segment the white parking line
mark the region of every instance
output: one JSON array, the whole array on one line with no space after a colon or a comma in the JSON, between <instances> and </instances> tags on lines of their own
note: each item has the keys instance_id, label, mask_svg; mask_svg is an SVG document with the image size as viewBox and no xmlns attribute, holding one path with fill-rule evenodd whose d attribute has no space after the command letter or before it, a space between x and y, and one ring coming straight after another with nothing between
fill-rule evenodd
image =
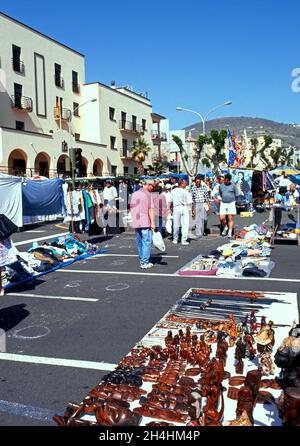
<instances>
[{"instance_id":1,"label":"white parking line","mask_svg":"<svg viewBox=\"0 0 300 446\"><path fill-rule=\"evenodd\" d=\"M26 230L26 233L43 233L47 231L44 230Z\"/></svg>"},{"instance_id":2,"label":"white parking line","mask_svg":"<svg viewBox=\"0 0 300 446\"><path fill-rule=\"evenodd\" d=\"M54 358L34 356L14 354L8 353L0 353L0 360L4 360L11 361L27 363L58 366L98 370L109 371L113 370L118 366L115 364L100 362L86 361L66 359L60 358Z\"/></svg>"},{"instance_id":3,"label":"white parking line","mask_svg":"<svg viewBox=\"0 0 300 446\"><path fill-rule=\"evenodd\" d=\"M98 302L99 300L100 299L92 298L75 297L67 296L57 296L41 295L37 294L21 293L14 293L8 292L7 295L25 297L37 298L48 299L68 300L77 301L94 302Z\"/></svg>"},{"instance_id":4,"label":"white parking line","mask_svg":"<svg viewBox=\"0 0 300 446\"><path fill-rule=\"evenodd\" d=\"M135 272L113 271L76 270L65 269L61 269L56 272L65 273L74 273L79 274L77 273L88 274L102 274L125 275L150 276L164 277L168 277L184 279L197 278L200 280L210 279L219 280L231 280L254 281L258 282L265 281L285 282L296 283L300 283L300 279L271 278L245 277L241 278L237 277L229 277L207 276L192 275L186 276L182 276L174 274L162 273L157 273Z\"/></svg>"},{"instance_id":5,"label":"white parking line","mask_svg":"<svg viewBox=\"0 0 300 446\"><path fill-rule=\"evenodd\" d=\"M121 257L138 257L138 255L128 254L120 254L116 253L114 254L108 253L110 254L104 253L102 254L98 254L92 257L92 258L105 257L110 257L114 256ZM152 258L179 258L179 256L173 256L161 254L162 255L151 255Z\"/></svg>"},{"instance_id":6,"label":"white parking line","mask_svg":"<svg viewBox=\"0 0 300 446\"><path fill-rule=\"evenodd\" d=\"M57 233L50 235L52 236L48 236L32 239L31 239L19 242L14 243L15 246L20 246L22 245L31 243L37 241L45 240L50 239L54 239L54 238L68 234L68 232L63 232L65 233Z\"/></svg>"}]
</instances>

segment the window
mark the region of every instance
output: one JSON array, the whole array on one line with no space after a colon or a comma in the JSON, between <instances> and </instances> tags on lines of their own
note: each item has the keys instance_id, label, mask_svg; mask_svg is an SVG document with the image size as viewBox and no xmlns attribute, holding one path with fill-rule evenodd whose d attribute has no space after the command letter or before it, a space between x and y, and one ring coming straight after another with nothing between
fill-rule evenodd
<instances>
[{"instance_id":1,"label":"window","mask_svg":"<svg viewBox=\"0 0 300 446\"><path fill-rule=\"evenodd\" d=\"M23 86L19 84L15 83L14 84L14 91L15 103L15 107L20 108L22 108L22 90Z\"/></svg>"},{"instance_id":2,"label":"window","mask_svg":"<svg viewBox=\"0 0 300 446\"><path fill-rule=\"evenodd\" d=\"M63 117L63 98L56 96L55 116L56 119Z\"/></svg>"},{"instance_id":3,"label":"window","mask_svg":"<svg viewBox=\"0 0 300 446\"><path fill-rule=\"evenodd\" d=\"M123 173L124 175L128 175L129 171L129 168L126 166L124 166L123 169Z\"/></svg>"},{"instance_id":4,"label":"window","mask_svg":"<svg viewBox=\"0 0 300 446\"><path fill-rule=\"evenodd\" d=\"M113 176L117 176L117 166L115 166L111 165L111 173Z\"/></svg>"},{"instance_id":5,"label":"window","mask_svg":"<svg viewBox=\"0 0 300 446\"><path fill-rule=\"evenodd\" d=\"M63 79L61 75L61 65L55 63L55 85L58 87L63 88L64 86Z\"/></svg>"},{"instance_id":6,"label":"window","mask_svg":"<svg viewBox=\"0 0 300 446\"><path fill-rule=\"evenodd\" d=\"M112 136L110 136L110 147L113 151L114 150L116 149L115 145L116 139L116 137Z\"/></svg>"},{"instance_id":7,"label":"window","mask_svg":"<svg viewBox=\"0 0 300 446\"><path fill-rule=\"evenodd\" d=\"M79 93L79 88L78 77L78 73L74 71L72 71L72 89L74 93Z\"/></svg>"},{"instance_id":8,"label":"window","mask_svg":"<svg viewBox=\"0 0 300 446\"><path fill-rule=\"evenodd\" d=\"M111 121L115 121L115 108L109 107L109 118Z\"/></svg>"},{"instance_id":9,"label":"window","mask_svg":"<svg viewBox=\"0 0 300 446\"><path fill-rule=\"evenodd\" d=\"M135 166L134 168L134 175L137 175L138 174L138 170Z\"/></svg>"},{"instance_id":10,"label":"window","mask_svg":"<svg viewBox=\"0 0 300 446\"><path fill-rule=\"evenodd\" d=\"M147 130L146 125L146 119L142 119L142 130L145 131Z\"/></svg>"},{"instance_id":11,"label":"window","mask_svg":"<svg viewBox=\"0 0 300 446\"><path fill-rule=\"evenodd\" d=\"M137 117L133 115L132 116L132 130L135 131L136 131L137 127Z\"/></svg>"},{"instance_id":12,"label":"window","mask_svg":"<svg viewBox=\"0 0 300 446\"><path fill-rule=\"evenodd\" d=\"M126 139L122 139L122 155L125 157L127 157L128 145L128 140Z\"/></svg>"},{"instance_id":13,"label":"window","mask_svg":"<svg viewBox=\"0 0 300 446\"><path fill-rule=\"evenodd\" d=\"M24 122L20 121L16 121L16 130L24 130Z\"/></svg>"},{"instance_id":14,"label":"window","mask_svg":"<svg viewBox=\"0 0 300 446\"><path fill-rule=\"evenodd\" d=\"M23 64L21 61L21 48L15 45L12 45L12 56L13 54L12 60L13 70L19 73L23 73Z\"/></svg>"},{"instance_id":15,"label":"window","mask_svg":"<svg viewBox=\"0 0 300 446\"><path fill-rule=\"evenodd\" d=\"M80 139L80 134L79 133L75 133L74 135L75 139L75 141L79 141Z\"/></svg>"},{"instance_id":16,"label":"window","mask_svg":"<svg viewBox=\"0 0 300 446\"><path fill-rule=\"evenodd\" d=\"M79 113L79 104L74 102L73 105L73 115L78 117L80 116Z\"/></svg>"},{"instance_id":17,"label":"window","mask_svg":"<svg viewBox=\"0 0 300 446\"><path fill-rule=\"evenodd\" d=\"M121 112L121 128L125 129L126 127L126 112Z\"/></svg>"}]
</instances>

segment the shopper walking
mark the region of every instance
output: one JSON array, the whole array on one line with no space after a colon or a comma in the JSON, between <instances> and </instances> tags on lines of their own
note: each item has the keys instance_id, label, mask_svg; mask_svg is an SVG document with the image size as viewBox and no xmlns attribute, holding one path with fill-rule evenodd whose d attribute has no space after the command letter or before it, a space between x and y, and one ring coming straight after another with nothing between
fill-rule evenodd
<instances>
[{"instance_id":1,"label":"shopper walking","mask_svg":"<svg viewBox=\"0 0 300 446\"><path fill-rule=\"evenodd\" d=\"M230 174L226 174L224 179L224 183L221 184L219 190L221 202L220 207L220 220L223 228L222 235L226 237L227 233L229 238L232 238L234 226L234 215L236 215L236 199L238 195L238 192L236 188L235 184L233 184L231 180L232 178ZM228 218L228 226L227 223L226 218Z\"/></svg>"},{"instance_id":2,"label":"shopper walking","mask_svg":"<svg viewBox=\"0 0 300 446\"><path fill-rule=\"evenodd\" d=\"M149 262L150 258L152 245L152 232L155 228L154 205L152 193L154 188L154 180L146 180L144 187L133 193L130 206L133 227L136 233L136 240L140 263L140 267L143 269L147 269L153 267L153 264Z\"/></svg>"},{"instance_id":3,"label":"shopper walking","mask_svg":"<svg viewBox=\"0 0 300 446\"><path fill-rule=\"evenodd\" d=\"M195 234L197 239L201 238L204 234L205 224L206 219L207 221L207 213L210 207L209 193L206 185L204 182L204 175L198 175L195 180L195 184L191 187L190 191L192 196L193 203L192 210L192 214L195 219L195 223L196 227Z\"/></svg>"},{"instance_id":4,"label":"shopper walking","mask_svg":"<svg viewBox=\"0 0 300 446\"><path fill-rule=\"evenodd\" d=\"M214 186L211 193L211 196L214 202L214 213L217 215L219 215L220 205L221 199L220 201L220 196L219 189L220 191L220 186L224 181L224 176L219 175L217 178L217 182Z\"/></svg>"},{"instance_id":5,"label":"shopper walking","mask_svg":"<svg viewBox=\"0 0 300 446\"><path fill-rule=\"evenodd\" d=\"M171 194L172 198L173 220L173 243L178 244L179 230L181 226L182 245L187 245L190 243L187 241L188 237L190 215L191 207L193 202L191 194L186 188L188 183L182 178L179 182L179 187L174 188Z\"/></svg>"}]
</instances>

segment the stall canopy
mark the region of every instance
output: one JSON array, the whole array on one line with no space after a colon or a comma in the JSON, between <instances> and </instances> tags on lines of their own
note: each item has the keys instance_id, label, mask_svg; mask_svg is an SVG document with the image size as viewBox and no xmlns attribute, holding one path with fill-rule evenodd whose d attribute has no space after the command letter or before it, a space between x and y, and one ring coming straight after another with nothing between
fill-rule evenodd
<instances>
[{"instance_id":1,"label":"stall canopy","mask_svg":"<svg viewBox=\"0 0 300 446\"><path fill-rule=\"evenodd\" d=\"M295 184L300 185L300 174L298 175L290 175L290 177L291 181Z\"/></svg>"},{"instance_id":2,"label":"stall canopy","mask_svg":"<svg viewBox=\"0 0 300 446\"><path fill-rule=\"evenodd\" d=\"M284 172L288 175L295 175L300 174L300 173L296 168L288 166L281 166L271 171L270 173L274 175L281 175L282 172Z\"/></svg>"},{"instance_id":3,"label":"stall canopy","mask_svg":"<svg viewBox=\"0 0 300 446\"><path fill-rule=\"evenodd\" d=\"M61 185L65 182L61 179L56 179L40 181L27 179L22 183L23 212L24 217L25 216L50 215L63 213L64 209L63 190Z\"/></svg>"},{"instance_id":4,"label":"stall canopy","mask_svg":"<svg viewBox=\"0 0 300 446\"><path fill-rule=\"evenodd\" d=\"M0 174L0 214L3 214L13 222L16 226L21 227L23 223L22 222L22 193L21 184L22 180L21 178L3 174Z\"/></svg>"}]
</instances>

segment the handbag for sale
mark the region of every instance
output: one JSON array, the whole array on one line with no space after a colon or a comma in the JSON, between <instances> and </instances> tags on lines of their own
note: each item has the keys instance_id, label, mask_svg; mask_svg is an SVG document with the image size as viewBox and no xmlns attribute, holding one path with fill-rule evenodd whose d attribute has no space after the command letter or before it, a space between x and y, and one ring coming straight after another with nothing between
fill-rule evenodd
<instances>
[{"instance_id":1,"label":"handbag for sale","mask_svg":"<svg viewBox=\"0 0 300 446\"><path fill-rule=\"evenodd\" d=\"M0 214L0 240L4 240L8 238L14 233L18 231L18 227L7 217L4 214Z\"/></svg>"},{"instance_id":2,"label":"handbag for sale","mask_svg":"<svg viewBox=\"0 0 300 446\"><path fill-rule=\"evenodd\" d=\"M165 249L165 244L163 239L161 233L157 231L158 232L153 231L153 245L159 250L163 252L164 252L166 248Z\"/></svg>"}]
</instances>

